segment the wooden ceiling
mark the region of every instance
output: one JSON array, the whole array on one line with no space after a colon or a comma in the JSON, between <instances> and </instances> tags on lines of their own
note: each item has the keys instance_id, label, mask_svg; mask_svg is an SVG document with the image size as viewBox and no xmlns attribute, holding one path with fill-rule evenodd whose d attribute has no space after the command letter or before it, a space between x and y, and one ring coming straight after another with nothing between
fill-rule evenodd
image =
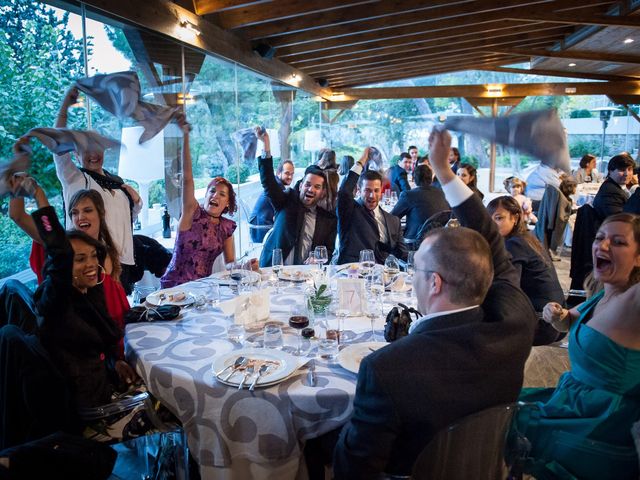
<instances>
[{"instance_id":1,"label":"wooden ceiling","mask_svg":"<svg viewBox=\"0 0 640 480\"><path fill-rule=\"evenodd\" d=\"M471 69L500 70L504 66L531 61L531 67L542 74L602 80L620 80L640 78L640 55L634 54L640 48L640 17L635 12L640 6L639 1L565 0L431 0L318 0L183 0L176 2L206 20L250 43L254 47L275 48L275 58L308 75L321 85L341 89L375 83ZM634 39L633 43L623 43L626 38Z\"/></svg>"}]
</instances>

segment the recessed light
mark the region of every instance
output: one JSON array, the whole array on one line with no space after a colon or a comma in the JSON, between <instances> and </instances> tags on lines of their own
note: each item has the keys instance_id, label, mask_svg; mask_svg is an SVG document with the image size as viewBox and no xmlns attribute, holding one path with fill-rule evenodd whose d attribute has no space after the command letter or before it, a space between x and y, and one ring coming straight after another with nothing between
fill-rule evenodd
<instances>
[{"instance_id":1,"label":"recessed light","mask_svg":"<svg viewBox=\"0 0 640 480\"><path fill-rule=\"evenodd\" d=\"M625 44L629 44L634 42L634 39L630 38L626 38L623 42Z\"/></svg>"},{"instance_id":2,"label":"recessed light","mask_svg":"<svg viewBox=\"0 0 640 480\"><path fill-rule=\"evenodd\" d=\"M572 63L574 62L570 63L567 65L570 67L575 67L576 65L576 63Z\"/></svg>"}]
</instances>

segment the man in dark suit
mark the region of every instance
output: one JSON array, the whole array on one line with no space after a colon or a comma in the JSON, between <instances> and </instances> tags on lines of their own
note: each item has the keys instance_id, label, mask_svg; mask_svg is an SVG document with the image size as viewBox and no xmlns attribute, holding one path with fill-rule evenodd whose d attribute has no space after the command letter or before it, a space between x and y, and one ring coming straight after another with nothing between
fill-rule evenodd
<instances>
[{"instance_id":1,"label":"man in dark suit","mask_svg":"<svg viewBox=\"0 0 640 480\"><path fill-rule=\"evenodd\" d=\"M390 213L400 218L406 216L406 223L404 237L408 239L415 239L418 232L423 223L430 217L435 214L445 210L450 210L450 206L447 202L441 189L431 186L433 174L431 168L427 165L418 165L414 172L414 179L417 187L401 194L398 202Z\"/></svg>"},{"instance_id":2,"label":"man in dark suit","mask_svg":"<svg viewBox=\"0 0 640 480\"><path fill-rule=\"evenodd\" d=\"M392 254L401 259L406 260L407 252L401 230L400 219L386 212L379 207L379 203L382 193L382 177L379 172L370 170L363 171L368 155L369 149L367 148L360 160L356 162L341 185L338 194L337 206L340 246L338 263L358 262L361 249L370 249L374 251L376 262L383 264L388 255ZM359 198L355 201L353 193L357 183Z\"/></svg>"},{"instance_id":3,"label":"man in dark suit","mask_svg":"<svg viewBox=\"0 0 640 480\"><path fill-rule=\"evenodd\" d=\"M408 172L410 172L412 168L412 163L411 156L404 151L400 156L398 163L390 168L387 173L391 186L392 190L397 193L398 197L403 191L409 191L411 187L408 180Z\"/></svg>"},{"instance_id":4,"label":"man in dark suit","mask_svg":"<svg viewBox=\"0 0 640 480\"><path fill-rule=\"evenodd\" d=\"M255 133L264 144L264 150L258 162L261 183L265 193L275 209L275 219L273 229L263 248L259 263L261 267L272 266L272 249L281 248L285 265L302 264L317 246L326 246L330 258L334 250L337 227L337 219L334 213L328 212L316 205L326 194L326 185L322 170L314 165L307 167L303 180L293 188L283 192L275 178L268 134L262 133L258 127Z\"/></svg>"},{"instance_id":5,"label":"man in dark suit","mask_svg":"<svg viewBox=\"0 0 640 480\"><path fill-rule=\"evenodd\" d=\"M640 215L640 187L635 190L633 195L629 199L625 205L623 211L626 212L635 214Z\"/></svg>"},{"instance_id":6,"label":"man in dark suit","mask_svg":"<svg viewBox=\"0 0 640 480\"><path fill-rule=\"evenodd\" d=\"M267 197L264 190L257 199L252 212L249 218L249 224L259 228L249 227L250 236L252 241L256 243L261 243L270 227L274 222L275 211L271 202ZM283 191L291 185L295 171L294 163L290 160L285 160L280 162L276 170L276 181Z\"/></svg>"},{"instance_id":7,"label":"man in dark suit","mask_svg":"<svg viewBox=\"0 0 640 480\"><path fill-rule=\"evenodd\" d=\"M593 201L593 206L601 222L607 217L613 214L622 212L628 197L628 192L626 189L626 185L633 175L633 169L635 164L631 156L625 152L611 158L607 167L608 173L607 177L600 187Z\"/></svg>"},{"instance_id":8,"label":"man in dark suit","mask_svg":"<svg viewBox=\"0 0 640 480\"><path fill-rule=\"evenodd\" d=\"M371 479L383 472L400 475L410 474L415 459L437 432L456 420L478 411L517 400L522 385L524 365L530 350L537 319L530 302L520 288L516 273L496 227L477 196L456 177L447 162L450 140L448 132L432 132L430 152L431 163L442 182L446 197L463 227L434 230L424 241L416 255L414 283L419 309L425 315L412 323L409 335L367 356L360 365L353 414L350 421L343 429L334 451L334 473L336 479Z\"/></svg>"}]
</instances>

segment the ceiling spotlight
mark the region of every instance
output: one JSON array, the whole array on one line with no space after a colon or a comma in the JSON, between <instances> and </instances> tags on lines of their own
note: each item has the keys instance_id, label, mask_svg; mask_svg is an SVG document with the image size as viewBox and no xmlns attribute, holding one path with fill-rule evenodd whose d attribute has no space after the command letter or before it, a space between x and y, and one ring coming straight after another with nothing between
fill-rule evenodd
<instances>
[{"instance_id":1,"label":"ceiling spotlight","mask_svg":"<svg viewBox=\"0 0 640 480\"><path fill-rule=\"evenodd\" d=\"M575 67L576 65L576 63L572 63L574 62L570 63L567 65L570 67Z\"/></svg>"},{"instance_id":2,"label":"ceiling spotlight","mask_svg":"<svg viewBox=\"0 0 640 480\"><path fill-rule=\"evenodd\" d=\"M626 38L623 42L625 44L629 44L634 42L634 39L630 38Z\"/></svg>"},{"instance_id":3,"label":"ceiling spotlight","mask_svg":"<svg viewBox=\"0 0 640 480\"><path fill-rule=\"evenodd\" d=\"M291 77L295 79L297 76L297 74L296 73L292 73Z\"/></svg>"},{"instance_id":4,"label":"ceiling spotlight","mask_svg":"<svg viewBox=\"0 0 640 480\"><path fill-rule=\"evenodd\" d=\"M184 21L180 22L180 26L185 29L196 35L200 35L201 31L199 30L195 24L187 20L182 20Z\"/></svg>"}]
</instances>

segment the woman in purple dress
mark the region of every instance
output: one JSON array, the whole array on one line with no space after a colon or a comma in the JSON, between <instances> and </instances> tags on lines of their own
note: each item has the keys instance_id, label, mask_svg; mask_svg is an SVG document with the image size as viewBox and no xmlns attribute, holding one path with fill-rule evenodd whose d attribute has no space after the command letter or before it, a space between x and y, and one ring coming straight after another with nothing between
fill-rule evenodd
<instances>
[{"instance_id":1,"label":"woman in purple dress","mask_svg":"<svg viewBox=\"0 0 640 480\"><path fill-rule=\"evenodd\" d=\"M221 177L214 178L208 185L203 205L199 204L195 197L192 163L189 145L189 125L185 118L181 126L183 133L183 183L182 188L183 210L179 222L176 241L171 261L161 281L162 288L166 288L208 276L212 273L213 262L222 252L226 263L235 262L235 250L233 236L236 226L235 222L221 216L226 213L233 214L236 210L236 199L234 190L229 181Z\"/></svg>"}]
</instances>

